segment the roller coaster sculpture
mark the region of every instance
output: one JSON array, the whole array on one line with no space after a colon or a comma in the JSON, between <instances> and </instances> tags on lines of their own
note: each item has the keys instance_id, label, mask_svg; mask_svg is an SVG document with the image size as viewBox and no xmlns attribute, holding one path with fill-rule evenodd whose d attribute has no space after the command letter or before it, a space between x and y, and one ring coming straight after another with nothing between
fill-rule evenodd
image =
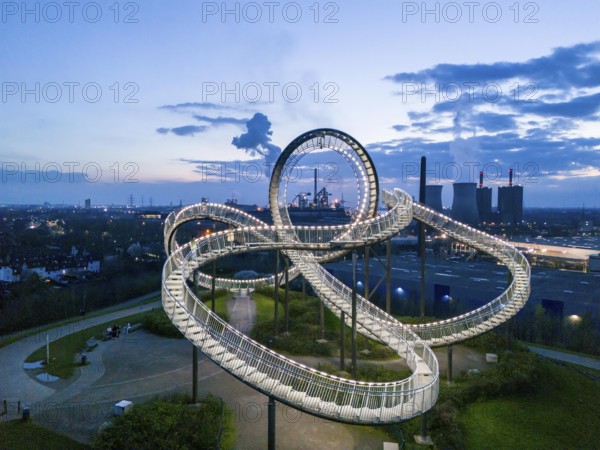
<instances>
[{"instance_id":1,"label":"roller coaster sculpture","mask_svg":"<svg viewBox=\"0 0 600 450\"><path fill-rule=\"evenodd\" d=\"M270 206L274 225L270 226L248 214L233 207L209 203L196 204L171 213L165 222L164 241L168 257L162 273L162 304L170 319L185 336L210 359L233 376L255 389L299 410L334 421L358 424L376 424L397 423L423 414L435 405L439 389L439 366L431 347L448 345L466 340L486 332L511 318L525 305L530 292L530 267L524 256L508 243L458 222L417 202L401 189L382 192L382 200L389 210L377 215L379 193L378 178L371 159L363 147L349 135L334 129L317 129L303 134L290 143L281 154L274 168L269 188ZM419 325L405 325L357 294L357 332L389 346L403 359L413 372L408 378L392 382L362 382L338 377L298 363L256 342L213 313L194 293L189 282L197 271L197 282L206 287L211 287L211 277L196 270L223 256L258 250L282 250L291 262L290 278L302 274L325 305L338 316L351 323L352 290L325 270L320 263L337 258L349 250L390 239L409 224L413 218L451 237L493 257L507 266L512 275L512 282L502 294L480 308L450 319ZM296 166L306 154L323 149L334 150L348 161L356 176L359 202L351 223L338 226L294 226L285 207L286 171ZM178 246L175 233L182 224L208 217L229 224L231 228ZM250 280L215 279L215 287L235 290L251 288L259 283L275 283L273 277Z\"/></svg>"}]
</instances>

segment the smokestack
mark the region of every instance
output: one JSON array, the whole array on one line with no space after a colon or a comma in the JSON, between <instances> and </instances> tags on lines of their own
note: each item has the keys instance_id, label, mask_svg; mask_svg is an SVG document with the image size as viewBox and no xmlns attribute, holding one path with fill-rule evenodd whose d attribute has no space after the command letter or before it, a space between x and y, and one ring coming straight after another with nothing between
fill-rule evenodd
<instances>
[{"instance_id":1,"label":"smokestack","mask_svg":"<svg viewBox=\"0 0 600 450\"><path fill-rule=\"evenodd\" d=\"M513 169L509 169L509 187L512 187L513 183Z\"/></svg>"},{"instance_id":2,"label":"smokestack","mask_svg":"<svg viewBox=\"0 0 600 450\"><path fill-rule=\"evenodd\" d=\"M314 171L314 183L313 202L316 207L317 205L317 188L318 172L318 168L315 168Z\"/></svg>"},{"instance_id":3,"label":"smokestack","mask_svg":"<svg viewBox=\"0 0 600 450\"><path fill-rule=\"evenodd\" d=\"M479 188L482 188L483 186L483 182L484 172L482 171L480 171L479 176Z\"/></svg>"},{"instance_id":4,"label":"smokestack","mask_svg":"<svg viewBox=\"0 0 600 450\"><path fill-rule=\"evenodd\" d=\"M427 198L426 189L426 157L422 155L421 159L420 172L420 179L419 198L419 202L423 204L426 204L426 196Z\"/></svg>"},{"instance_id":5,"label":"smokestack","mask_svg":"<svg viewBox=\"0 0 600 450\"><path fill-rule=\"evenodd\" d=\"M425 204L431 208L439 212L443 213L442 200L442 191L443 185L426 185L426 200Z\"/></svg>"},{"instance_id":6,"label":"smokestack","mask_svg":"<svg viewBox=\"0 0 600 450\"><path fill-rule=\"evenodd\" d=\"M453 186L454 194L452 206L452 217L456 220L471 225L477 225L479 222L479 217L476 198L477 183L470 183L454 183Z\"/></svg>"}]
</instances>

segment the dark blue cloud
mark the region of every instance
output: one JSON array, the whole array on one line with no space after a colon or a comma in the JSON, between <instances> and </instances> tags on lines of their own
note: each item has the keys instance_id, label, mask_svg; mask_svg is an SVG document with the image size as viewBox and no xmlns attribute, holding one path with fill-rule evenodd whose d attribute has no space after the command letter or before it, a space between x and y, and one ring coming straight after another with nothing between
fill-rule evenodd
<instances>
[{"instance_id":1,"label":"dark blue cloud","mask_svg":"<svg viewBox=\"0 0 600 450\"><path fill-rule=\"evenodd\" d=\"M231 109L230 107L223 104L218 104L207 102L186 102L170 105L163 105L158 108L176 112L189 112L189 110L198 109L220 110L225 109Z\"/></svg>"},{"instance_id":2,"label":"dark blue cloud","mask_svg":"<svg viewBox=\"0 0 600 450\"><path fill-rule=\"evenodd\" d=\"M514 79L525 79L533 81L539 87L543 89L556 88L561 89L573 87L585 88L600 86L600 62L596 55L600 48L600 41L567 47L556 48L550 55L531 59L524 62L498 62L490 64L439 64L431 68L415 72L401 72L384 78L397 83L420 82L438 82L442 87L455 83L462 85L466 83L489 83L507 81Z\"/></svg>"},{"instance_id":3,"label":"dark blue cloud","mask_svg":"<svg viewBox=\"0 0 600 450\"><path fill-rule=\"evenodd\" d=\"M382 177L399 177L406 164L416 164L422 155L428 157L428 167L442 172L445 165L457 164L462 166L476 163L480 167L492 165L502 167L504 171L516 162L523 172L535 170L547 174L555 174L570 169L593 167L600 167L600 152L594 149L600 147L600 138L568 138L556 139L550 124L547 128L532 128L522 133L508 131L495 134L476 136L481 152L472 160L455 160L450 151L450 146L456 141L452 140L436 141L424 138L395 139L391 141L368 144L366 148L371 154Z\"/></svg>"},{"instance_id":4,"label":"dark blue cloud","mask_svg":"<svg viewBox=\"0 0 600 450\"><path fill-rule=\"evenodd\" d=\"M257 112L251 119L246 122L247 131L239 136L233 138L232 145L243 150L251 156L261 155L267 163L274 163L281 152L281 148L271 143L271 136L273 132L271 129L271 124L266 115Z\"/></svg>"},{"instance_id":5,"label":"dark blue cloud","mask_svg":"<svg viewBox=\"0 0 600 450\"><path fill-rule=\"evenodd\" d=\"M600 110L600 93L595 94L576 97L568 101L562 102L555 102L551 103L542 101L517 103L514 107L524 113L529 113L544 116L557 116L575 118L587 118L592 116Z\"/></svg>"},{"instance_id":6,"label":"dark blue cloud","mask_svg":"<svg viewBox=\"0 0 600 450\"><path fill-rule=\"evenodd\" d=\"M418 122L414 122L410 125L414 128L421 129L428 129L432 127L436 122L435 120L428 120L426 121Z\"/></svg>"},{"instance_id":7,"label":"dark blue cloud","mask_svg":"<svg viewBox=\"0 0 600 450\"><path fill-rule=\"evenodd\" d=\"M498 62L487 64L440 64L420 71L397 73L386 78L397 84L404 93L403 103L415 103L421 101L421 111L408 112L412 131L427 138L408 138L373 144L367 147L384 160L385 174L392 176L398 171L398 165L390 162L395 159L417 162L420 156L427 155L433 165L471 164L499 164L506 168L515 163L527 173L536 172L540 178L535 180L550 185L558 179L588 179L588 183L595 181L600 167L600 136L575 137L582 121L597 122L600 118L600 41L555 49L548 55L521 62ZM463 90L456 96L449 86L459 86ZM486 92L482 87L486 85L494 87ZM423 104L429 107L429 111L422 111ZM469 83L476 87L472 90L468 89ZM539 191L543 195L543 188L538 186ZM449 132L454 136L448 140Z\"/></svg>"},{"instance_id":8,"label":"dark blue cloud","mask_svg":"<svg viewBox=\"0 0 600 450\"><path fill-rule=\"evenodd\" d=\"M469 120L469 125L479 129L483 129L487 132L493 132L514 129L516 125L515 117L518 117L513 114L502 114L491 112L480 112L482 113L473 114Z\"/></svg>"},{"instance_id":9,"label":"dark blue cloud","mask_svg":"<svg viewBox=\"0 0 600 450\"><path fill-rule=\"evenodd\" d=\"M169 132L178 136L184 137L185 136L193 136L196 134L202 133L208 130L209 127L205 126L188 125L184 126L172 128L165 128L163 127L156 130L159 134L168 134Z\"/></svg>"},{"instance_id":10,"label":"dark blue cloud","mask_svg":"<svg viewBox=\"0 0 600 450\"><path fill-rule=\"evenodd\" d=\"M220 116L215 118L203 115L193 115L194 118L199 121L208 123L212 125L217 125L215 126L228 124L237 125L245 125L249 119L240 119L232 117L222 117Z\"/></svg>"},{"instance_id":11,"label":"dark blue cloud","mask_svg":"<svg viewBox=\"0 0 600 450\"><path fill-rule=\"evenodd\" d=\"M393 125L392 128L396 131L400 132L405 131L410 127L406 125Z\"/></svg>"},{"instance_id":12,"label":"dark blue cloud","mask_svg":"<svg viewBox=\"0 0 600 450\"><path fill-rule=\"evenodd\" d=\"M430 116L430 112L423 112L409 111L407 114L410 120L419 120L424 119Z\"/></svg>"}]
</instances>

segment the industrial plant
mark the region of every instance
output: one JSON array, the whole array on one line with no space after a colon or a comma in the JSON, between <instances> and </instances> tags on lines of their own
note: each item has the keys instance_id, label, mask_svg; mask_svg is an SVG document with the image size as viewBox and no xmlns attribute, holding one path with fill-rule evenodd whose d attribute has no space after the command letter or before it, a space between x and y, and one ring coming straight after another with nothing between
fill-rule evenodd
<instances>
[{"instance_id":1,"label":"industrial plant","mask_svg":"<svg viewBox=\"0 0 600 450\"><path fill-rule=\"evenodd\" d=\"M453 190L452 206L448 212L453 219L474 226L493 223L514 226L521 224L523 219L523 197L524 191L523 186L513 185L513 169L509 169L509 179L508 186L498 186L496 208L493 207L493 188L484 185L484 172L479 173L479 184L472 182L456 182L452 184ZM444 212L442 201L442 195L443 185L431 184L426 186L426 205L439 212Z\"/></svg>"}]
</instances>

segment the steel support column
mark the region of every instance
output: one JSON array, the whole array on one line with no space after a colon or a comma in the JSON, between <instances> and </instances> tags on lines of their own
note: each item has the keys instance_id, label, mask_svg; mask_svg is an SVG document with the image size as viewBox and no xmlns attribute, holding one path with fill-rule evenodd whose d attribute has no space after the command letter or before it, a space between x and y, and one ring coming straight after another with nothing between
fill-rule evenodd
<instances>
[{"instance_id":1,"label":"steel support column","mask_svg":"<svg viewBox=\"0 0 600 450\"><path fill-rule=\"evenodd\" d=\"M356 250L352 250L352 255L352 326L351 345L352 367L352 377L356 380L357 352L357 325L356 321L357 307L357 254Z\"/></svg>"},{"instance_id":2,"label":"steel support column","mask_svg":"<svg viewBox=\"0 0 600 450\"><path fill-rule=\"evenodd\" d=\"M276 425L275 404L275 400L273 396L269 396L268 405L268 450L275 450L276 440Z\"/></svg>"},{"instance_id":3,"label":"steel support column","mask_svg":"<svg viewBox=\"0 0 600 450\"><path fill-rule=\"evenodd\" d=\"M192 397L193 403L197 403L198 399L198 348L192 343L192 356L193 360L192 364L193 368L193 376Z\"/></svg>"},{"instance_id":4,"label":"steel support column","mask_svg":"<svg viewBox=\"0 0 600 450\"><path fill-rule=\"evenodd\" d=\"M342 310L340 320L340 338L339 336L340 342L340 371L344 371L345 369L345 345L344 341L345 337L345 314Z\"/></svg>"},{"instance_id":5,"label":"steel support column","mask_svg":"<svg viewBox=\"0 0 600 450\"><path fill-rule=\"evenodd\" d=\"M278 278L279 270L279 250L276 250L275 265L274 291L274 337L277 338L279 334L279 324L278 320L279 304L279 276Z\"/></svg>"},{"instance_id":6,"label":"steel support column","mask_svg":"<svg viewBox=\"0 0 600 450\"><path fill-rule=\"evenodd\" d=\"M284 305L284 319L285 333L289 333L289 262L287 258L284 258L285 264L284 280L285 284Z\"/></svg>"},{"instance_id":7,"label":"steel support column","mask_svg":"<svg viewBox=\"0 0 600 450\"><path fill-rule=\"evenodd\" d=\"M453 352L452 345L448 345L447 349L448 367L448 371L447 376L448 382L452 382L452 370L453 372L452 362Z\"/></svg>"},{"instance_id":8,"label":"steel support column","mask_svg":"<svg viewBox=\"0 0 600 450\"><path fill-rule=\"evenodd\" d=\"M385 268L386 286L386 312L391 315L391 239L386 240L386 264Z\"/></svg>"},{"instance_id":9,"label":"steel support column","mask_svg":"<svg viewBox=\"0 0 600 450\"><path fill-rule=\"evenodd\" d=\"M368 244L364 249L364 270L363 268L364 276L364 296L367 300L370 298L369 285L369 272L370 260L369 262L370 247Z\"/></svg>"}]
</instances>

